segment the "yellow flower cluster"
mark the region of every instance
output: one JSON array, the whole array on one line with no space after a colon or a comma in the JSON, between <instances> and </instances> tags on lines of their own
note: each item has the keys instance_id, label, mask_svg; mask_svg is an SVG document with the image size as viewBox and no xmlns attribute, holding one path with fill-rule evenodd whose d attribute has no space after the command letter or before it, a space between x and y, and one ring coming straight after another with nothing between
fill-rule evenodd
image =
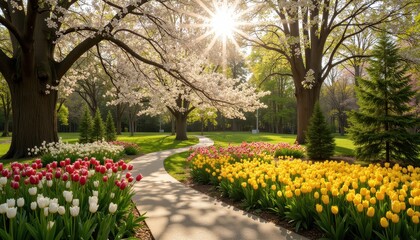
<instances>
[{"instance_id":1,"label":"yellow flower cluster","mask_svg":"<svg viewBox=\"0 0 420 240\"><path fill-rule=\"evenodd\" d=\"M397 164L391 168L387 163L383 168L380 164L365 166L332 161L316 162L297 160L275 160L272 156L262 155L251 159L243 159L239 161L233 161L229 156L223 156L219 158L212 158L204 156L198 156L192 163L194 168L206 167L219 181L237 182L237 186L241 187L243 191L260 191L273 192L273 196L287 199L304 197L312 199L314 203L313 207L319 214L328 209L335 215L339 213L339 209L348 206L354 207L355 211L371 219L380 219L380 225L385 229L392 223L397 223L403 220L411 224L418 224L420 216L420 168L409 167L402 167Z\"/></svg>"}]
</instances>

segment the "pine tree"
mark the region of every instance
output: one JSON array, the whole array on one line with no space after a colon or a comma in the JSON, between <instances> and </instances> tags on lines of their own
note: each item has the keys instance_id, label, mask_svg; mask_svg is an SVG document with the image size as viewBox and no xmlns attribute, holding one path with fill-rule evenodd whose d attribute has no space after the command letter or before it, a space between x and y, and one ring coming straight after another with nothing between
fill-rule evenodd
<instances>
[{"instance_id":1,"label":"pine tree","mask_svg":"<svg viewBox=\"0 0 420 240\"><path fill-rule=\"evenodd\" d=\"M89 110L87 106L85 106L84 109L84 113L81 119L81 121L79 127L80 134L79 138L79 142L82 143L87 143L91 141L91 137L93 125L93 122L92 117Z\"/></svg>"},{"instance_id":2,"label":"pine tree","mask_svg":"<svg viewBox=\"0 0 420 240\"><path fill-rule=\"evenodd\" d=\"M93 128L91 137L93 140L94 141L99 141L103 139L104 137L105 131L105 127L99 109L97 109L97 110L94 117L93 124Z\"/></svg>"},{"instance_id":3,"label":"pine tree","mask_svg":"<svg viewBox=\"0 0 420 240\"><path fill-rule=\"evenodd\" d=\"M116 139L116 129L114 123L114 119L113 121L112 115L110 111L109 110L107 116L106 120L105 133L105 137L106 141L115 141Z\"/></svg>"},{"instance_id":4,"label":"pine tree","mask_svg":"<svg viewBox=\"0 0 420 240\"><path fill-rule=\"evenodd\" d=\"M333 155L335 147L335 141L328 126L322 113L320 108L319 103L316 103L314 111L309 123L308 130L306 134L307 148L307 154L310 159L317 160L327 160Z\"/></svg>"},{"instance_id":5,"label":"pine tree","mask_svg":"<svg viewBox=\"0 0 420 240\"><path fill-rule=\"evenodd\" d=\"M398 49L395 43L387 36L383 35L374 50L367 71L369 75L369 79L358 79L359 86L356 88L356 92L360 109L356 112L352 112L350 119L350 133L356 147L356 157L363 160L384 160L388 162L391 160L401 160L407 162L414 163L418 161L419 151L419 134L411 134L407 129L416 124L419 120L414 117L410 112L409 102L415 94L410 85L410 81L407 75L407 66L398 54Z\"/></svg>"}]
</instances>

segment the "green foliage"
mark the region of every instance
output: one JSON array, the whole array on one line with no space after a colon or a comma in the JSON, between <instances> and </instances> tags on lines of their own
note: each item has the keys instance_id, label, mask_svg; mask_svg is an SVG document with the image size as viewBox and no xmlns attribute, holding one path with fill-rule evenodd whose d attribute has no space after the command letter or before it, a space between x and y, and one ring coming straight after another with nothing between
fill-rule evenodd
<instances>
[{"instance_id":1,"label":"green foliage","mask_svg":"<svg viewBox=\"0 0 420 240\"><path fill-rule=\"evenodd\" d=\"M86 143L91 142L91 139L93 127L93 121L91 115L87 106L85 106L84 111L84 113L81 119L81 121L79 125L79 129L80 133L79 140L80 143Z\"/></svg>"},{"instance_id":2,"label":"green foliage","mask_svg":"<svg viewBox=\"0 0 420 240\"><path fill-rule=\"evenodd\" d=\"M306 136L307 146L306 144L307 150L307 154L310 159L319 160L326 160L332 156L334 152L335 145L335 141L325 120L320 108L319 103L316 103L313 115L312 115Z\"/></svg>"},{"instance_id":3,"label":"green foliage","mask_svg":"<svg viewBox=\"0 0 420 240\"><path fill-rule=\"evenodd\" d=\"M105 128L101 115L99 108L97 110L94 117L93 122L92 134L91 137L93 141L99 141L103 139L105 134Z\"/></svg>"},{"instance_id":4,"label":"green foliage","mask_svg":"<svg viewBox=\"0 0 420 240\"><path fill-rule=\"evenodd\" d=\"M57 113L57 118L62 125L68 126L69 111L67 107L63 104L61 104L60 108ZM58 103L57 105L57 109L59 107Z\"/></svg>"},{"instance_id":5,"label":"green foliage","mask_svg":"<svg viewBox=\"0 0 420 240\"><path fill-rule=\"evenodd\" d=\"M108 141L115 141L117 137L116 134L116 130L113 118L112 119L112 115L110 111L108 111L107 118L106 117L105 136L105 140Z\"/></svg>"},{"instance_id":6,"label":"green foliage","mask_svg":"<svg viewBox=\"0 0 420 240\"><path fill-rule=\"evenodd\" d=\"M282 148L277 150L276 151L274 155L276 158L283 157L292 157L296 159L299 159L304 157L305 155L304 151L303 151L299 149L286 148Z\"/></svg>"},{"instance_id":7,"label":"green foliage","mask_svg":"<svg viewBox=\"0 0 420 240\"><path fill-rule=\"evenodd\" d=\"M407 130L418 123L420 120L410 113L411 108L408 104L414 95L407 72L407 67L398 54L398 49L395 43L384 34L380 39L378 44L373 51L373 57L370 61L368 71L369 79L359 79L359 85L356 89L360 110L351 114L351 126L350 130L351 136L356 146L356 157L362 160L391 160L402 161L414 164L418 162L420 137L419 133L411 133Z\"/></svg>"}]
</instances>

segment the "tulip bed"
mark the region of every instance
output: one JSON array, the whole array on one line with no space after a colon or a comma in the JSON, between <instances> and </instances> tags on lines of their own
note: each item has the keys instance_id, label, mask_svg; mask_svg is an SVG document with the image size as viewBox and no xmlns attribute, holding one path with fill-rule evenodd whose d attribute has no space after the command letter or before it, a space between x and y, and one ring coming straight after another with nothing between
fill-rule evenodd
<instances>
[{"instance_id":1,"label":"tulip bed","mask_svg":"<svg viewBox=\"0 0 420 240\"><path fill-rule=\"evenodd\" d=\"M131 201L133 194L132 186L136 181L140 181L143 176L139 175L135 178L129 173L134 167L121 160L117 162L107 158L102 166L95 158L78 159L74 163L68 158L62 161L49 163L44 168L40 159L35 160L33 164L12 163L11 167L6 170L0 162L0 170L2 177L0 177L0 239L117 239L132 236L135 229L146 216L134 217L133 212L134 207Z\"/></svg>"},{"instance_id":2,"label":"tulip bed","mask_svg":"<svg viewBox=\"0 0 420 240\"><path fill-rule=\"evenodd\" d=\"M59 161L66 158L70 159L72 163L79 158L83 158L87 156L96 158L102 162L106 158L114 159L118 159L122 157L125 151L125 147L119 142L119 144L115 144L103 141L98 141L91 143L87 143L83 144L79 143L69 144L71 143L65 143L60 140L59 142L55 142L47 143L44 141L41 146L35 146L34 148L28 149L28 156L34 156L41 155L41 157L43 164L47 164L55 161Z\"/></svg>"},{"instance_id":3,"label":"tulip bed","mask_svg":"<svg viewBox=\"0 0 420 240\"><path fill-rule=\"evenodd\" d=\"M262 209L272 211L295 225L297 232L302 228L308 229L316 226L323 231L326 238L331 239L420 239L420 228L419 224L420 210L420 168L409 167L402 167L397 164L392 167L388 164L384 166L376 165L363 166L341 162L330 161L320 162L304 161L287 157L274 158L273 152L260 149L244 154L240 152L231 152L226 149L214 152L212 148L196 150L189 158L191 162L191 175L194 181L217 186L227 196L235 200L242 201L246 209Z\"/></svg>"}]
</instances>

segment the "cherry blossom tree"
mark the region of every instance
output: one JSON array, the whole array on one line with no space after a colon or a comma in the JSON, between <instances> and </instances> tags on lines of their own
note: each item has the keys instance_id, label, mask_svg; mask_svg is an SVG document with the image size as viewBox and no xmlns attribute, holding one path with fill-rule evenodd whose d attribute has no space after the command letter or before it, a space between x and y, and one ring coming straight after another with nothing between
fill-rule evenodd
<instances>
[{"instance_id":1,"label":"cherry blossom tree","mask_svg":"<svg viewBox=\"0 0 420 240\"><path fill-rule=\"evenodd\" d=\"M112 43L115 47L120 48L137 59L160 68L164 67L164 60L159 58L159 54L155 54L153 59L148 58L147 51L155 51L157 43L148 33L147 29L153 29L156 35L169 33L164 29L165 23L158 18L162 9L166 9L165 0L121 0L117 1L109 0L96 1L60 0L29 0L25 1L17 0L0 0L0 28L7 31L10 40L5 43L13 50L8 52L0 48L0 72L7 81L11 93L13 113L13 135L10 149L4 157L8 158L12 157L19 158L27 155L27 149L40 144L44 141L51 142L58 140L56 115L56 105L58 97L58 89L63 83L63 78L77 60L90 49L99 43L105 41ZM124 40L134 36L136 40L132 46ZM176 69L165 69L173 75L179 75Z\"/></svg>"}]
</instances>

